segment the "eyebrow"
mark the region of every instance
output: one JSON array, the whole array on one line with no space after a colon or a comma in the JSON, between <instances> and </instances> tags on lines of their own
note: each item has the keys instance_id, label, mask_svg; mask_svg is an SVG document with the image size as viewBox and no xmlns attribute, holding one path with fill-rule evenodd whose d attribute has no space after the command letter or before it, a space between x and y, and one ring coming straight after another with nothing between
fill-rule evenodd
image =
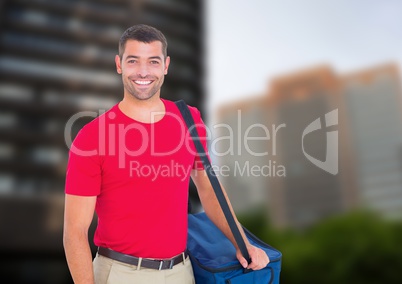
<instances>
[{"instance_id":1,"label":"eyebrow","mask_svg":"<svg viewBox=\"0 0 402 284\"><path fill-rule=\"evenodd\" d=\"M133 55L128 55L126 58L126 60L130 58L132 58L137 59L141 57ZM158 60L162 61L162 58L159 56L152 56L147 59L160 59Z\"/></svg>"}]
</instances>

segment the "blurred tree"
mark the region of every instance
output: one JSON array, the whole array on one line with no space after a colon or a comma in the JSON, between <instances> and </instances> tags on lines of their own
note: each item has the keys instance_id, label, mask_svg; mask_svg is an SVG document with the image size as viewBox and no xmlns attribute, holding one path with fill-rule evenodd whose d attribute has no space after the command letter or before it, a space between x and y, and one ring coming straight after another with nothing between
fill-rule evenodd
<instances>
[{"instance_id":1,"label":"blurred tree","mask_svg":"<svg viewBox=\"0 0 402 284\"><path fill-rule=\"evenodd\" d=\"M372 214L365 212L355 212L350 214L329 219L303 232L285 231L275 231L264 223L265 219L258 214L254 215L239 216L240 222L264 241L279 249L283 254L283 258L281 278L281 283L287 284L294 283L300 284L307 283L327 284L338 283L349 284L400 283L401 279L402 257L402 246L398 245L402 237L402 223L396 223L382 220Z\"/></svg>"}]
</instances>

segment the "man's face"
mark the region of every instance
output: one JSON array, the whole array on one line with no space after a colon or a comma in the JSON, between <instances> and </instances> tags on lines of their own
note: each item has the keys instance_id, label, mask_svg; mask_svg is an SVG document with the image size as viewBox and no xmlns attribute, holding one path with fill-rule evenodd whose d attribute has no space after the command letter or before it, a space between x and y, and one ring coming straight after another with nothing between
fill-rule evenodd
<instances>
[{"instance_id":1,"label":"man's face","mask_svg":"<svg viewBox=\"0 0 402 284\"><path fill-rule=\"evenodd\" d=\"M160 95L160 89L164 81L164 76L167 72L170 61L168 56L165 60L162 51L162 44L160 41L156 41L149 43L145 43L134 40L128 40L126 43L124 52L121 59L117 54L115 59L117 71L122 77L124 87L124 91L139 100L146 100L151 98L156 94Z\"/></svg>"}]
</instances>

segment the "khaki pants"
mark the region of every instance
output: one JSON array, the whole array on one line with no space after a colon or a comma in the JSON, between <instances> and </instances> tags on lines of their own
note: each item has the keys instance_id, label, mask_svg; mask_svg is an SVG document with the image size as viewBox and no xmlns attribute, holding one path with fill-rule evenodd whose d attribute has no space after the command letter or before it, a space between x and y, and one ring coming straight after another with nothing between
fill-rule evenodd
<instances>
[{"instance_id":1,"label":"khaki pants","mask_svg":"<svg viewBox=\"0 0 402 284\"><path fill-rule=\"evenodd\" d=\"M120 262L97 254L93 262L94 274L96 284L164 284L194 284L195 282L192 268L190 260L188 257L185 261L176 265L172 269L162 270L158 271L158 270L140 267L138 270L136 266Z\"/></svg>"}]
</instances>

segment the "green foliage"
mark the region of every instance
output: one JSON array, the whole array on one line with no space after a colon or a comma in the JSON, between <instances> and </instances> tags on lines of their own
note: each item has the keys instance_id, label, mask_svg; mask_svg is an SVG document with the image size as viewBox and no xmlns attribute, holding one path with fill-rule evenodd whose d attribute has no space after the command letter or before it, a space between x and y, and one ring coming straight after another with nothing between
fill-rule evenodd
<instances>
[{"instance_id":1,"label":"green foliage","mask_svg":"<svg viewBox=\"0 0 402 284\"><path fill-rule=\"evenodd\" d=\"M272 245L281 251L283 255L281 282L285 284L322 283L328 284L337 283L349 284L400 283L402 276L402 247L399 242L402 241L402 224L383 220L372 214L365 212L356 212L330 219L303 232L291 231L277 231L268 226L262 212L255 212L246 216L238 217L245 227L249 229L264 241Z\"/></svg>"}]
</instances>

